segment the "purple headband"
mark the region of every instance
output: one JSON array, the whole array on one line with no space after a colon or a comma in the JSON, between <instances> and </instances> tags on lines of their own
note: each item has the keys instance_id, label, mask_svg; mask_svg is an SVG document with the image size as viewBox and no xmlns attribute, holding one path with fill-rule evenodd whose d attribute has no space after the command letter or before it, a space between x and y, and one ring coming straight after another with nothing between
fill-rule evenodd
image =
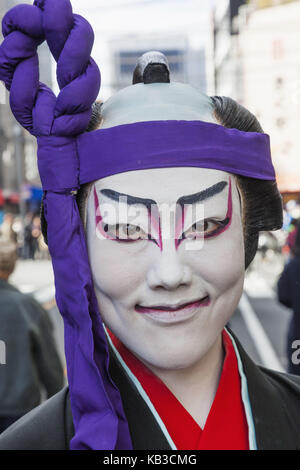
<instances>
[{"instance_id":1,"label":"purple headband","mask_svg":"<svg viewBox=\"0 0 300 470\"><path fill-rule=\"evenodd\" d=\"M43 148L39 162L39 168L41 175L45 174L47 179L43 181L43 188L51 190L65 188L66 184L65 167L74 170L68 173L68 188L76 187L77 183L82 184L115 174L133 170L155 168L178 167L197 167L214 169L248 177L266 180L275 180L275 172L271 160L269 136L265 134L252 132L245 132L234 129L229 129L217 124L200 121L147 121L121 125L105 129L101 129L79 135L76 140L77 160L72 157L70 162L64 146L70 144L62 139L57 142L57 150L60 154L59 165L52 174L49 170L49 164L53 158L43 137Z\"/></svg>"},{"instance_id":2,"label":"purple headband","mask_svg":"<svg viewBox=\"0 0 300 470\"><path fill-rule=\"evenodd\" d=\"M83 134L78 137L77 144L79 159L79 179L81 184L108 176L113 174L140 169L183 166L192 167L211 168L249 177L267 180L275 179L275 174L271 159L269 137L268 135L254 132L245 132L234 129L229 129L217 124L198 121L150 121L122 125L106 129L102 129Z\"/></svg>"},{"instance_id":3,"label":"purple headband","mask_svg":"<svg viewBox=\"0 0 300 470\"><path fill-rule=\"evenodd\" d=\"M38 138L38 165L44 192L44 214L47 221L47 237L55 275L56 301L64 320L66 361L75 434L70 443L70 449L132 449L131 438L119 391L112 381L108 370L109 356L107 342L93 286L84 232L73 190L82 184L113 174L138 169L183 166L193 166L223 170L232 173L265 180L276 179L271 161L268 136L256 133L248 133L198 121L166 121L142 122L84 133L91 116L91 107L98 94L100 83L100 74L97 66L90 56L93 42L93 31L84 18L73 14L70 0L35 0L34 5L17 5L6 14L2 23L4 40L0 47L0 78L10 92L11 109L20 124ZM57 78L61 90L57 98L52 91L39 81L37 47L46 39L57 64Z\"/></svg>"}]
</instances>

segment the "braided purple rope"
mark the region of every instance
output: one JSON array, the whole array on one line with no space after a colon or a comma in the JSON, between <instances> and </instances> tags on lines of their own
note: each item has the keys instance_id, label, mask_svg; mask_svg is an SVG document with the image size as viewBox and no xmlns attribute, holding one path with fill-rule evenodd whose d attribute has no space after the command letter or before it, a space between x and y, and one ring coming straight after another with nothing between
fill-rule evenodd
<instances>
[{"instance_id":1,"label":"braided purple rope","mask_svg":"<svg viewBox=\"0 0 300 470\"><path fill-rule=\"evenodd\" d=\"M5 39L1 45L0 54L0 80L4 81L6 87L10 92L10 102L12 111L19 123L35 136L45 135L74 136L84 132L89 122L91 114L91 106L97 97L100 86L100 75L98 67L90 55L94 39L93 30L87 21L79 15L67 15L67 24L61 25L53 8L59 4L60 18L66 19L61 13L65 7L69 14L71 6L69 0L63 0L48 2L42 1L34 2L40 6L45 4L44 15L39 7L24 4L18 5L7 12L2 21L2 29ZM50 49L54 51L54 56L57 61L57 78L61 91L56 99L52 91L39 81L37 48L45 39L45 32ZM54 106L52 121L45 127L39 123L41 118L43 123L44 108L44 99L48 105L47 116ZM56 30L51 27L51 22L55 24ZM35 119L35 127L32 118L34 113Z\"/></svg>"},{"instance_id":2,"label":"braided purple rope","mask_svg":"<svg viewBox=\"0 0 300 470\"><path fill-rule=\"evenodd\" d=\"M10 92L10 103L13 114L20 124L30 132L34 134L33 127L32 111L39 89L39 81L37 47L45 40L42 24L42 15L40 10L30 5L18 5L10 10L4 17L2 21L2 31L5 38L0 49L0 80L4 81L6 87ZM26 82L22 79L26 75ZM23 82L23 86L19 85ZM25 20L27 17L29 21Z\"/></svg>"},{"instance_id":3,"label":"braided purple rope","mask_svg":"<svg viewBox=\"0 0 300 470\"><path fill-rule=\"evenodd\" d=\"M79 15L73 15L70 0L36 0L33 5L19 5L9 11L3 19L2 26L5 38L0 47L0 78L10 92L10 102L13 114L22 126L38 138L38 165L45 195L44 204L45 215L48 225L48 243L55 275L57 305L64 319L65 331L65 347L75 435L71 442L71 449L131 449L131 444L128 426L123 410L119 391L111 381L108 371L109 359L107 345L92 281L84 233L75 198L70 190L79 188L78 178L79 174L76 137L87 127L91 114L91 106L97 96L100 85L100 74L97 66L90 56L93 43L93 31L87 21ZM57 98L51 90L39 81L37 47L46 39L57 64L57 76L60 92Z\"/></svg>"}]
</instances>

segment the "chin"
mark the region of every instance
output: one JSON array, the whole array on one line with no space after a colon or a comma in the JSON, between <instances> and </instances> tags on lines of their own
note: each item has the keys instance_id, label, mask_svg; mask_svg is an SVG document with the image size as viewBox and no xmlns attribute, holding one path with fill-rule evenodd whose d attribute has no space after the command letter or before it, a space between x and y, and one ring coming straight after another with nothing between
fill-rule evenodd
<instances>
[{"instance_id":1,"label":"chin","mask_svg":"<svg viewBox=\"0 0 300 470\"><path fill-rule=\"evenodd\" d=\"M158 348L148 353L144 350L141 355L132 350L133 354L134 354L151 369L154 368L164 370L183 370L192 367L200 361L205 355L209 347L203 344L201 349L195 352L195 348L187 348L186 346L179 348L169 348L168 351L163 353L158 356L156 352Z\"/></svg>"}]
</instances>

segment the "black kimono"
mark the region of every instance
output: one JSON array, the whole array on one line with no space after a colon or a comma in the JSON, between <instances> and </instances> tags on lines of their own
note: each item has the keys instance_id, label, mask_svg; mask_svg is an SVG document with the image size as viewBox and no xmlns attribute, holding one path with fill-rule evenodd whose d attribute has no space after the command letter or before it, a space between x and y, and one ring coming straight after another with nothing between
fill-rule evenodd
<instances>
[{"instance_id":1,"label":"black kimono","mask_svg":"<svg viewBox=\"0 0 300 470\"><path fill-rule=\"evenodd\" d=\"M258 450L293 450L300 449L300 377L272 371L255 365L246 353L236 338L231 334L235 341L247 381L249 398L252 412L256 444ZM15 423L0 436L0 450L68 450L70 441L74 433L68 390L65 388L49 400L32 411ZM171 450L170 445L150 409L122 367L113 351L110 348L110 373L121 394L125 413L127 417L134 450Z\"/></svg>"},{"instance_id":2,"label":"black kimono","mask_svg":"<svg viewBox=\"0 0 300 470\"><path fill-rule=\"evenodd\" d=\"M293 348L293 342L300 339L300 254L296 254L286 265L278 281L277 287L278 293L278 299L280 303L293 310L293 315L289 326L287 338L287 355L289 362L289 372L296 375L300 375L300 368L299 355ZM292 360L294 355L296 360Z\"/></svg>"}]
</instances>

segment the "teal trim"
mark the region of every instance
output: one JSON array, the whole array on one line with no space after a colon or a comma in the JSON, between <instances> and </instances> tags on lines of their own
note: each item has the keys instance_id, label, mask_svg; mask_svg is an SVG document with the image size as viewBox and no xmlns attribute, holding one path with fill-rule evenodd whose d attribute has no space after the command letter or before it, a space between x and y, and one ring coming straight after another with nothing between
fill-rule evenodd
<instances>
[{"instance_id":1,"label":"teal trim","mask_svg":"<svg viewBox=\"0 0 300 470\"><path fill-rule=\"evenodd\" d=\"M225 328L227 333L231 339L237 357L239 373L241 378L241 390L242 400L244 405L248 426L248 430L249 446L250 450L257 450L257 446L255 430L253 417L252 410L250 402L248 390L247 379L245 375L242 362L239 353L238 349L234 340L229 331Z\"/></svg>"}]
</instances>

